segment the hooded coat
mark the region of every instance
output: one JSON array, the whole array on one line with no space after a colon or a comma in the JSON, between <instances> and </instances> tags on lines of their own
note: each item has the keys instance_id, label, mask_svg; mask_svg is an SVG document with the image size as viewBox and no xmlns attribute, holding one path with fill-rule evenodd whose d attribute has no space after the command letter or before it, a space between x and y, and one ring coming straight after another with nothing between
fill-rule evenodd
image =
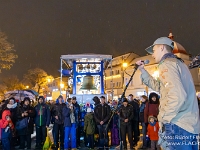
<instances>
[{"instance_id":1,"label":"hooded coat","mask_svg":"<svg viewBox=\"0 0 200 150\"><path fill-rule=\"evenodd\" d=\"M18 135L22 135L31 134L33 133L34 123L35 111L33 107L29 105L27 105L27 106L23 104L22 106L18 107L17 112L17 118L18 120L22 120L23 118L28 117L28 121L29 119L28 123L27 127L26 127L22 129L17 131ZM25 110L26 111L28 112L28 116L26 116L22 117L22 112L23 114Z\"/></svg>"},{"instance_id":2,"label":"hooded coat","mask_svg":"<svg viewBox=\"0 0 200 150\"><path fill-rule=\"evenodd\" d=\"M45 104L44 100L44 98L42 103L38 103L35 107L35 114L36 112L35 121L35 125L38 126L49 126L50 122L50 111L49 106Z\"/></svg>"},{"instance_id":3,"label":"hooded coat","mask_svg":"<svg viewBox=\"0 0 200 150\"><path fill-rule=\"evenodd\" d=\"M158 94L157 94L153 92L151 94L150 92L149 99L149 100L146 104L144 111L144 116L145 120L144 118L145 123L148 123L148 117L151 115L155 116L157 118L159 111L159 99ZM152 98L153 97L155 96L156 97L156 101L153 101Z\"/></svg>"},{"instance_id":4,"label":"hooded coat","mask_svg":"<svg viewBox=\"0 0 200 150\"><path fill-rule=\"evenodd\" d=\"M71 109L66 106L62 109L64 110L62 112L64 119L64 127L71 127L71 122L70 115Z\"/></svg>"},{"instance_id":5,"label":"hooded coat","mask_svg":"<svg viewBox=\"0 0 200 150\"><path fill-rule=\"evenodd\" d=\"M153 116L149 116L148 120L149 122L147 129L148 133L147 131L147 134L151 141L152 140L156 140L156 141L160 138L158 136L159 126L158 122L156 122L157 119ZM154 119L154 123L153 124L150 122L150 118L153 118Z\"/></svg>"},{"instance_id":6,"label":"hooded coat","mask_svg":"<svg viewBox=\"0 0 200 150\"><path fill-rule=\"evenodd\" d=\"M55 122L55 123L59 124L63 124L64 122L64 117L62 113L62 112L64 108L65 106L66 108L66 103L65 105L64 100L62 104L60 104L58 99L57 98L56 103L53 107L51 111L52 117L54 118ZM55 119L55 116L58 116L58 119Z\"/></svg>"},{"instance_id":7,"label":"hooded coat","mask_svg":"<svg viewBox=\"0 0 200 150\"><path fill-rule=\"evenodd\" d=\"M9 122L6 118L7 116L11 116L11 114L9 110L4 110L2 114L2 120L1 118L0 122L1 134L2 132L1 137L2 139L5 138L11 137L11 129L14 129L14 126L12 120L9 120ZM8 131L6 131L6 128L9 127ZM9 126L10 123L11 126Z\"/></svg>"},{"instance_id":8,"label":"hooded coat","mask_svg":"<svg viewBox=\"0 0 200 150\"><path fill-rule=\"evenodd\" d=\"M88 113L85 115L84 122L84 130L86 133L87 134L94 134L95 130L94 114L95 113Z\"/></svg>"}]
</instances>

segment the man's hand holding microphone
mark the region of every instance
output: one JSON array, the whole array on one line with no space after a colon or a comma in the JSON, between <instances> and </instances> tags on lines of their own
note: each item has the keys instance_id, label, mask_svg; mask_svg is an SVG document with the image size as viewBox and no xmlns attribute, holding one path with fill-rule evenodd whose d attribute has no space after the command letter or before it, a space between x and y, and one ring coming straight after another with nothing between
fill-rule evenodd
<instances>
[{"instance_id":1,"label":"man's hand holding microphone","mask_svg":"<svg viewBox=\"0 0 200 150\"><path fill-rule=\"evenodd\" d=\"M149 60L146 60L142 61L144 60L140 60L135 63L135 64L140 71L142 72L143 69L144 71L144 65L149 63Z\"/></svg>"}]
</instances>

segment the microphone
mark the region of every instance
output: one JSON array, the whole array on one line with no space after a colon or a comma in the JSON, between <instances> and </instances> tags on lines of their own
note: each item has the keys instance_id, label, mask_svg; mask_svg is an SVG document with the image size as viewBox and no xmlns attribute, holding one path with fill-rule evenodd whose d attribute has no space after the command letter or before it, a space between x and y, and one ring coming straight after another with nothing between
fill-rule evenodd
<instances>
[{"instance_id":1,"label":"microphone","mask_svg":"<svg viewBox=\"0 0 200 150\"><path fill-rule=\"evenodd\" d=\"M149 64L150 61L148 60L142 60L144 61L140 61L143 62L145 64ZM132 66L138 66L140 65L134 64L129 65Z\"/></svg>"}]
</instances>

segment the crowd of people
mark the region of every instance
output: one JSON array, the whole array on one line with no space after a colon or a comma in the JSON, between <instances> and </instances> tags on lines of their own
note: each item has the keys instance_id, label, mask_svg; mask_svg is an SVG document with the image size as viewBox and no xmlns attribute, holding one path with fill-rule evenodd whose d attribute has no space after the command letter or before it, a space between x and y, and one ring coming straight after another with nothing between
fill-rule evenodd
<instances>
[{"instance_id":1,"label":"crowd of people","mask_svg":"<svg viewBox=\"0 0 200 150\"><path fill-rule=\"evenodd\" d=\"M116 146L120 144L120 138L123 143L123 149L127 149L126 134L128 134L128 138L130 145L130 149L133 149L138 143L140 134L139 127L139 121L142 125L143 141L143 148L148 147L146 140L146 134L154 141L158 140L151 136L152 132L147 130L148 125L154 125L155 123L150 124L151 119L147 119L150 117L157 117L158 113L158 95L155 93L151 93L148 99L145 95L141 96L141 103L130 94L128 98L123 98L121 105L114 103L107 103L105 96L98 97L96 96L93 98L94 106L90 104L85 104L84 108L78 104L75 97L69 98L65 102L62 96L59 96L55 102L47 102L43 96L38 96L38 101L35 105L31 104L31 100L27 96L22 102L16 102L15 98L12 97L7 100L2 100L0 107L1 118L0 122L2 146L4 150L19 149L31 149L31 135L34 131L34 126L36 133L36 144L35 149L42 149L47 135L47 130L50 124L53 124L52 136L54 140L51 148L57 150L58 148L63 149L75 149L80 148L80 140L81 136L84 136L84 142L87 147L91 149L97 147L100 149L109 149L109 146ZM108 136L108 131L111 131L111 137ZM23 126L25 118L27 122ZM96 134L99 138L94 138ZM114 113L113 117L110 116ZM108 142L110 138L111 142ZM154 119L155 122L157 119Z\"/></svg>"}]
</instances>

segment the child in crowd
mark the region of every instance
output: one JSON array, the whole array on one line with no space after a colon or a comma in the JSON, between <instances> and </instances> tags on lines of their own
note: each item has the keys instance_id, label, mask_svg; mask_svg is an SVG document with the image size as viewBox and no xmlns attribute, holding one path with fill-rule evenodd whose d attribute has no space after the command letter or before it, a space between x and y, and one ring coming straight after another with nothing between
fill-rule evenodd
<instances>
[{"instance_id":1,"label":"child in crowd","mask_svg":"<svg viewBox=\"0 0 200 150\"><path fill-rule=\"evenodd\" d=\"M148 119L149 122L147 130L147 134L146 136L150 138L151 142L151 150L160 150L160 148L158 144L158 137L159 125L157 121L157 118L153 117L155 116L150 115Z\"/></svg>"},{"instance_id":2,"label":"child in crowd","mask_svg":"<svg viewBox=\"0 0 200 150\"><path fill-rule=\"evenodd\" d=\"M13 124L10 115L11 117L11 114L9 110L4 110L2 114L2 119L0 121L1 134L2 142L3 150L9 150L11 149L10 145L11 131L13 128L14 130L14 126Z\"/></svg>"},{"instance_id":3,"label":"child in crowd","mask_svg":"<svg viewBox=\"0 0 200 150\"><path fill-rule=\"evenodd\" d=\"M92 110L89 106L87 109L87 113L84 118L84 130L87 136L87 140L89 144L89 148L92 149L94 149L94 136L95 128L94 117L94 113L93 115Z\"/></svg>"}]
</instances>

